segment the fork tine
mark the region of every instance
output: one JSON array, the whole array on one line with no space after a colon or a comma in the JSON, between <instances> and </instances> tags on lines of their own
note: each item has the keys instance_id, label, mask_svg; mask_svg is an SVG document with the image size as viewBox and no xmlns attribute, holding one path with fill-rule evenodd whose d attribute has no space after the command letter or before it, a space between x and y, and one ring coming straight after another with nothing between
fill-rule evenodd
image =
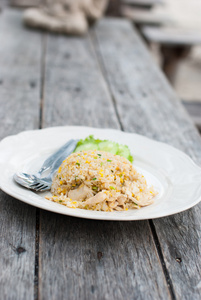
<instances>
[{"instance_id":1,"label":"fork tine","mask_svg":"<svg viewBox=\"0 0 201 300\"><path fill-rule=\"evenodd\" d=\"M34 177L36 178L27 178L25 175L23 178L23 173L14 174L14 178L17 183L29 189L37 191L42 191L49 190L51 186L52 182L51 180L44 179L46 180L41 179Z\"/></svg>"},{"instance_id":2,"label":"fork tine","mask_svg":"<svg viewBox=\"0 0 201 300\"><path fill-rule=\"evenodd\" d=\"M40 183L42 184L40 184L35 187L37 190L43 188L44 186L44 184Z\"/></svg>"},{"instance_id":3,"label":"fork tine","mask_svg":"<svg viewBox=\"0 0 201 300\"><path fill-rule=\"evenodd\" d=\"M44 188L44 186L42 186L38 188L33 189L38 192L41 191L42 188Z\"/></svg>"},{"instance_id":4,"label":"fork tine","mask_svg":"<svg viewBox=\"0 0 201 300\"><path fill-rule=\"evenodd\" d=\"M44 191L50 188L48 187L50 186L44 185L40 186L40 187L35 190L37 191Z\"/></svg>"},{"instance_id":5,"label":"fork tine","mask_svg":"<svg viewBox=\"0 0 201 300\"><path fill-rule=\"evenodd\" d=\"M45 181L39 180L41 181L36 181L33 183L29 185L32 187L37 187L35 188L42 186L44 186L45 184L45 186L49 184Z\"/></svg>"},{"instance_id":6,"label":"fork tine","mask_svg":"<svg viewBox=\"0 0 201 300\"><path fill-rule=\"evenodd\" d=\"M36 184L32 184L31 187L33 189L36 191L40 191L49 190L51 186L51 182L41 181L37 182L34 183Z\"/></svg>"},{"instance_id":7,"label":"fork tine","mask_svg":"<svg viewBox=\"0 0 201 300\"><path fill-rule=\"evenodd\" d=\"M50 189L50 187L49 186L45 186L38 191L42 192Z\"/></svg>"},{"instance_id":8,"label":"fork tine","mask_svg":"<svg viewBox=\"0 0 201 300\"><path fill-rule=\"evenodd\" d=\"M43 183L39 182L35 182L31 184L30 185L31 188L37 187L36 188L40 186L41 185L43 185Z\"/></svg>"}]
</instances>

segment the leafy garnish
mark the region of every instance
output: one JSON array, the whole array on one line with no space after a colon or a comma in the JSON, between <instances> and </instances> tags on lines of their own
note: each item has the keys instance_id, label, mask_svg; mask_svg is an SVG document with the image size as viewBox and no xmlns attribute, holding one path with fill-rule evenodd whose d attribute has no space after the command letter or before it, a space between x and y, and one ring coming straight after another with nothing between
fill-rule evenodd
<instances>
[{"instance_id":1,"label":"leafy garnish","mask_svg":"<svg viewBox=\"0 0 201 300\"><path fill-rule=\"evenodd\" d=\"M131 162L133 162L133 157L127 145L122 145L112 141L106 140L94 139L94 137L95 136L91 135L84 139L81 139L77 144L76 149L73 151L75 152L91 150L99 150L112 153L116 155L122 156L126 158ZM100 157L102 155L100 154L96 154ZM94 157L95 159L98 157Z\"/></svg>"}]
</instances>

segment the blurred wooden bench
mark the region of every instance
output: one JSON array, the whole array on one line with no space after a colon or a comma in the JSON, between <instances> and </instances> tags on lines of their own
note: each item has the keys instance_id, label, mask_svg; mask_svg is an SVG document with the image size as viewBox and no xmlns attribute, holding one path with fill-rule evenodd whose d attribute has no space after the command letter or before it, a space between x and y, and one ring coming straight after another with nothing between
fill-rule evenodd
<instances>
[{"instance_id":1,"label":"blurred wooden bench","mask_svg":"<svg viewBox=\"0 0 201 300\"><path fill-rule=\"evenodd\" d=\"M145 39L149 43L156 43L160 45L160 51L162 55L162 68L169 80L173 83L174 81L179 61L187 56L191 50L192 46L201 44L201 33L198 31L190 30L186 30L178 28L155 27L151 26L142 26L141 31Z\"/></svg>"},{"instance_id":2,"label":"blurred wooden bench","mask_svg":"<svg viewBox=\"0 0 201 300\"><path fill-rule=\"evenodd\" d=\"M170 18L167 17L167 15L160 15L156 14L149 10L146 10L142 8L134 8L128 5L122 5L121 8L121 15L132 21L137 27L140 26L138 27L145 25L161 26L169 23L170 22Z\"/></svg>"},{"instance_id":3,"label":"blurred wooden bench","mask_svg":"<svg viewBox=\"0 0 201 300\"><path fill-rule=\"evenodd\" d=\"M139 28L143 36L148 43L156 43L160 45L160 50L162 57L162 68L170 82L174 83L174 80L179 61L184 58L189 54L190 50L193 45L201 44L201 33L197 32L190 32L190 33L176 29L172 29L172 31L167 31L165 27L160 27L167 24L170 20L167 16L159 15L154 14L153 12L146 9L149 9L156 5L162 4L166 3L162 0L110 0L107 13L109 15L120 15L129 19ZM37 6L45 0L11 0L7 2L12 6L21 7Z\"/></svg>"},{"instance_id":4,"label":"blurred wooden bench","mask_svg":"<svg viewBox=\"0 0 201 300\"><path fill-rule=\"evenodd\" d=\"M121 12L122 16L127 18L133 22L136 27L137 27L147 43L148 44L155 43L159 45L160 52L161 54L162 68L170 82L173 83L175 79L177 69L179 63L182 59L186 58L190 51L193 46L201 44L201 32L198 30L193 30L181 29L185 26L174 25L175 21L174 16L172 21L171 13L168 17L167 11L163 8L164 14L161 10L161 14L155 12L155 10L150 10L144 9L143 4L156 5L162 3L162 1L152 0L148 1L144 0L122 0Z\"/></svg>"},{"instance_id":5,"label":"blurred wooden bench","mask_svg":"<svg viewBox=\"0 0 201 300\"><path fill-rule=\"evenodd\" d=\"M164 0L121 0L122 4L130 5L130 6L146 9L150 9L154 6L160 4L164 4Z\"/></svg>"}]
</instances>

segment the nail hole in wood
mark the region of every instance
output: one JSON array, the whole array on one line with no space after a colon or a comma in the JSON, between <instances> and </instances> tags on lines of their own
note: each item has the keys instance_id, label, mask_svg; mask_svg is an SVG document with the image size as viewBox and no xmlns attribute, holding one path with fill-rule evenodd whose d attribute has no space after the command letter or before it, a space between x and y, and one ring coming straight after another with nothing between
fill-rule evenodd
<instances>
[{"instance_id":1,"label":"nail hole in wood","mask_svg":"<svg viewBox=\"0 0 201 300\"><path fill-rule=\"evenodd\" d=\"M27 251L22 247L19 247L17 248L16 249L17 254L20 254Z\"/></svg>"},{"instance_id":2,"label":"nail hole in wood","mask_svg":"<svg viewBox=\"0 0 201 300\"><path fill-rule=\"evenodd\" d=\"M179 263L183 262L182 261L182 259L180 258L176 258L176 261Z\"/></svg>"},{"instance_id":3,"label":"nail hole in wood","mask_svg":"<svg viewBox=\"0 0 201 300\"><path fill-rule=\"evenodd\" d=\"M97 251L97 257L99 261L100 261L103 256L103 253L99 251L98 253Z\"/></svg>"},{"instance_id":4,"label":"nail hole in wood","mask_svg":"<svg viewBox=\"0 0 201 300\"><path fill-rule=\"evenodd\" d=\"M68 59L72 56L68 53L66 53L64 56L65 59Z\"/></svg>"},{"instance_id":5,"label":"nail hole in wood","mask_svg":"<svg viewBox=\"0 0 201 300\"><path fill-rule=\"evenodd\" d=\"M81 88L80 87L76 87L75 90L76 92L80 92L81 90Z\"/></svg>"},{"instance_id":6,"label":"nail hole in wood","mask_svg":"<svg viewBox=\"0 0 201 300\"><path fill-rule=\"evenodd\" d=\"M36 86L36 83L33 81L30 82L30 87L33 88Z\"/></svg>"}]
</instances>

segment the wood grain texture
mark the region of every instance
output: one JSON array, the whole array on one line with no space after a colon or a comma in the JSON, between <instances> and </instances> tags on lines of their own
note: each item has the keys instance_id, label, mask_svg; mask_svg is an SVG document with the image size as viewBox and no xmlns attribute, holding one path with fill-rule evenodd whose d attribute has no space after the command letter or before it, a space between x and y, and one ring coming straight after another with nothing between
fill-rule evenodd
<instances>
[{"instance_id":1,"label":"wood grain texture","mask_svg":"<svg viewBox=\"0 0 201 300\"><path fill-rule=\"evenodd\" d=\"M39 265L39 299L63 299L65 294L65 299L158 299L170 299L169 292L151 233L148 222L111 222L93 221L58 215L42 211L41 213ZM83 38L66 38L51 35L48 39L46 54L46 67L43 122L44 126L73 124L86 126L119 128L112 100L105 81L102 75L89 37Z\"/></svg>"},{"instance_id":2,"label":"wood grain texture","mask_svg":"<svg viewBox=\"0 0 201 300\"><path fill-rule=\"evenodd\" d=\"M41 33L27 30L21 25L21 13L5 9L0 16L0 100L1 104L0 115L0 138L24 130L39 127L40 92L43 97L43 118L42 123L44 127L56 125L85 125L99 127L123 128L127 131L140 133L175 146L186 152L201 165L201 142L198 134L182 106L160 71L153 63L139 37L127 21L119 20L102 20L96 30L84 39L49 35L47 42L45 63L41 69ZM39 288L35 294L38 299L175 299L200 299L201 292L200 231L200 204L194 208L174 216L149 222L111 222L93 221L67 217L43 211L40 212L39 247ZM1 299L34 299L34 276L36 220L35 208L26 205L0 192L0 218L1 222L0 239L1 258L0 263L2 273L0 281ZM41 78L45 73L44 88L40 91Z\"/></svg>"},{"instance_id":3,"label":"wood grain texture","mask_svg":"<svg viewBox=\"0 0 201 300\"><path fill-rule=\"evenodd\" d=\"M147 222L105 222L77 219L64 216L60 216L50 213L42 212L41 223L40 262L40 284L39 293L41 299L63 299L65 294L65 299L156 299L169 299L167 289L164 285L164 280L162 272L159 265L157 254L153 246L152 236L148 226Z\"/></svg>"},{"instance_id":4,"label":"wood grain texture","mask_svg":"<svg viewBox=\"0 0 201 300\"><path fill-rule=\"evenodd\" d=\"M0 262L1 271L0 282L1 298L10 300L33 299L34 297L34 281L35 259L35 208L25 204L11 197L0 191L0 249L1 249Z\"/></svg>"},{"instance_id":5,"label":"wood grain texture","mask_svg":"<svg viewBox=\"0 0 201 300\"><path fill-rule=\"evenodd\" d=\"M41 49L41 38L40 34L26 30L23 27L21 19L21 13L4 9L0 18L0 39L1 43L0 52L0 101L1 105L0 116L0 139L8 135L17 133L23 130L38 128L39 122L40 89L40 71Z\"/></svg>"},{"instance_id":6,"label":"wood grain texture","mask_svg":"<svg viewBox=\"0 0 201 300\"><path fill-rule=\"evenodd\" d=\"M29 33L22 28L21 21L21 13L14 11L4 10L0 16L0 39L1 43L0 50L0 139L8 135L17 133L22 130L38 128L39 120L39 116L40 88L39 84L40 80L41 38L39 34L33 33L31 40L29 37ZM27 205L11 197L0 191L0 247L1 251L0 260L1 275L0 282L1 299L7 299L20 300L33 299L34 295L34 279L35 257L35 208Z\"/></svg>"},{"instance_id":7,"label":"wood grain texture","mask_svg":"<svg viewBox=\"0 0 201 300\"><path fill-rule=\"evenodd\" d=\"M139 133L163 142L166 142L180 149L188 154L199 164L201 164L201 139L185 110L160 71L154 64L144 45L137 34L129 23L125 21L105 20L100 22L96 30L96 38L94 41L101 60L104 64L105 75L106 75L111 92L115 100L117 109L123 128L127 131ZM200 221L201 209L201 205L197 205L195 208L191 209L186 212L170 217L154 220L154 224L161 249L173 286L177 299L200 299L201 291L201 270L200 249L201 227Z\"/></svg>"},{"instance_id":8,"label":"wood grain texture","mask_svg":"<svg viewBox=\"0 0 201 300\"><path fill-rule=\"evenodd\" d=\"M45 99L44 104L43 123L43 127L59 125L77 125L84 124L89 126L117 128L119 127L112 101L109 95L105 81L101 75L89 37L83 38L75 38L77 37L68 38L61 36L56 36L50 35L47 42L45 81L44 95Z\"/></svg>"}]
</instances>

